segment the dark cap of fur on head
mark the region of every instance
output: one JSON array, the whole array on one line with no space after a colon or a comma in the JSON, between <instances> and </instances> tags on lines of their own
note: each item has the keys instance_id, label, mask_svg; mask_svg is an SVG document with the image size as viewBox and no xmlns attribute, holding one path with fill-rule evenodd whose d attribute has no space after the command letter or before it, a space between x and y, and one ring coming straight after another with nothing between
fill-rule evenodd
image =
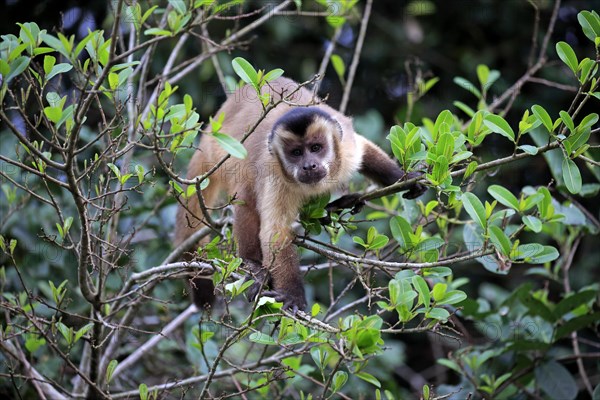
<instances>
[{"instance_id":1,"label":"dark cap of fur on head","mask_svg":"<svg viewBox=\"0 0 600 400\"><path fill-rule=\"evenodd\" d=\"M326 112L319 108L315 107L297 107L299 108L294 108L286 113L277 120L273 127L269 137L269 143L271 142L277 129L281 127L300 137L304 136L309 126L314 122L317 117L321 117L336 124L342 136L342 130L339 122Z\"/></svg>"}]
</instances>

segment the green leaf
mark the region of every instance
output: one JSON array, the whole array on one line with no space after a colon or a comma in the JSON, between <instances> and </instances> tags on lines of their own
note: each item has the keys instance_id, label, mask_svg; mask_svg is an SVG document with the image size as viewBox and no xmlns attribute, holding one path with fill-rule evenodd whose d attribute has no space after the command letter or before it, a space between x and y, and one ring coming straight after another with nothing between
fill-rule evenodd
<instances>
[{"instance_id":1,"label":"green leaf","mask_svg":"<svg viewBox=\"0 0 600 400\"><path fill-rule=\"evenodd\" d=\"M412 248L415 244L412 239L413 233L411 225L404 218L400 216L395 216L390 221L390 228L394 239L398 242L402 249L408 249Z\"/></svg>"},{"instance_id":2,"label":"green leaf","mask_svg":"<svg viewBox=\"0 0 600 400\"><path fill-rule=\"evenodd\" d=\"M264 75L263 80L266 82L270 82L280 77L284 74L284 70L279 68L277 68L270 71L266 74Z\"/></svg>"},{"instance_id":3,"label":"green leaf","mask_svg":"<svg viewBox=\"0 0 600 400\"><path fill-rule=\"evenodd\" d=\"M413 286L418 293L419 297L420 303L422 303L426 309L430 309L430 291L428 286L425 280L419 275L412 276L412 282Z\"/></svg>"},{"instance_id":4,"label":"green leaf","mask_svg":"<svg viewBox=\"0 0 600 400\"><path fill-rule=\"evenodd\" d=\"M370 374L365 372L360 372L353 375L379 388L381 388L381 384L377 378Z\"/></svg>"},{"instance_id":5,"label":"green leaf","mask_svg":"<svg viewBox=\"0 0 600 400\"><path fill-rule=\"evenodd\" d=\"M476 72L481 86L484 87L488 81L490 71L488 66L483 64L477 65Z\"/></svg>"},{"instance_id":6,"label":"green leaf","mask_svg":"<svg viewBox=\"0 0 600 400\"><path fill-rule=\"evenodd\" d=\"M348 379L348 373L344 371L338 371L334 374L333 381L332 389L333 393L334 393L338 392L346 383Z\"/></svg>"},{"instance_id":7,"label":"green leaf","mask_svg":"<svg viewBox=\"0 0 600 400\"><path fill-rule=\"evenodd\" d=\"M9 245L9 253L12 255L17 245L17 240L15 239L11 239Z\"/></svg>"},{"instance_id":8,"label":"green leaf","mask_svg":"<svg viewBox=\"0 0 600 400\"><path fill-rule=\"evenodd\" d=\"M106 382L109 383L110 383L113 373L116 368L118 364L118 361L113 359L113 360L110 361L107 367L106 374Z\"/></svg>"},{"instance_id":9,"label":"green leaf","mask_svg":"<svg viewBox=\"0 0 600 400\"><path fill-rule=\"evenodd\" d=\"M50 106L44 108L44 113L45 115L51 122L56 123L60 120L62 115L62 111L60 107L54 107Z\"/></svg>"},{"instance_id":10,"label":"green leaf","mask_svg":"<svg viewBox=\"0 0 600 400\"><path fill-rule=\"evenodd\" d=\"M468 151L460 151L453 156L450 162L451 164L455 164L470 158L473 154L472 152Z\"/></svg>"},{"instance_id":11,"label":"green leaf","mask_svg":"<svg viewBox=\"0 0 600 400\"><path fill-rule=\"evenodd\" d=\"M578 68L578 61L575 53L569 44L563 41L556 43L556 50L559 57L572 71L575 74Z\"/></svg>"},{"instance_id":12,"label":"green leaf","mask_svg":"<svg viewBox=\"0 0 600 400\"><path fill-rule=\"evenodd\" d=\"M554 309L554 312L557 317L561 317L582 305L584 305L594 300L597 295L596 290L583 290L583 291L573 294L563 299L558 303Z\"/></svg>"},{"instance_id":13,"label":"green leaf","mask_svg":"<svg viewBox=\"0 0 600 400\"><path fill-rule=\"evenodd\" d=\"M437 360L437 363L457 372L459 374L463 374L464 372L461 368L457 363L453 361L448 359L443 358Z\"/></svg>"},{"instance_id":14,"label":"green leaf","mask_svg":"<svg viewBox=\"0 0 600 400\"><path fill-rule=\"evenodd\" d=\"M533 113L540 122L544 125L548 132L552 132L553 130L553 126L552 119L544 108L538 105L533 105L532 107L532 111Z\"/></svg>"},{"instance_id":15,"label":"green leaf","mask_svg":"<svg viewBox=\"0 0 600 400\"><path fill-rule=\"evenodd\" d=\"M577 18L579 22L586 37L593 42L595 41L595 38L600 36L600 22L597 14L584 10L579 13Z\"/></svg>"},{"instance_id":16,"label":"green leaf","mask_svg":"<svg viewBox=\"0 0 600 400\"><path fill-rule=\"evenodd\" d=\"M339 55L335 54L331 56L331 62L334 69L339 78L342 83L344 82L345 72L346 68L343 60Z\"/></svg>"},{"instance_id":17,"label":"green leaf","mask_svg":"<svg viewBox=\"0 0 600 400\"><path fill-rule=\"evenodd\" d=\"M253 332L249 337L249 339L253 342L264 345L274 345L276 344L276 340L272 337L268 335L261 332Z\"/></svg>"},{"instance_id":18,"label":"green leaf","mask_svg":"<svg viewBox=\"0 0 600 400\"><path fill-rule=\"evenodd\" d=\"M460 290L451 290L453 291L448 291L442 299L437 302L438 305L451 305L459 303L465 300L467 297L466 293Z\"/></svg>"},{"instance_id":19,"label":"green leaf","mask_svg":"<svg viewBox=\"0 0 600 400\"><path fill-rule=\"evenodd\" d=\"M140 400L148 400L148 388L146 384L144 383L143 383L139 385L139 390Z\"/></svg>"},{"instance_id":20,"label":"green leaf","mask_svg":"<svg viewBox=\"0 0 600 400\"><path fill-rule=\"evenodd\" d=\"M22 73L28 66L30 62L29 57L21 56L16 59L10 63L11 72L4 78L3 83L8 83L14 78Z\"/></svg>"},{"instance_id":21,"label":"green leaf","mask_svg":"<svg viewBox=\"0 0 600 400\"><path fill-rule=\"evenodd\" d=\"M484 117L484 125L488 127L492 132L498 133L508 138L513 142L515 142L515 135L513 130L503 117L494 114L490 114Z\"/></svg>"},{"instance_id":22,"label":"green leaf","mask_svg":"<svg viewBox=\"0 0 600 400\"><path fill-rule=\"evenodd\" d=\"M428 385L424 385L422 389L422 398L425 400L429 400L430 398L430 389Z\"/></svg>"},{"instance_id":23,"label":"green leaf","mask_svg":"<svg viewBox=\"0 0 600 400\"><path fill-rule=\"evenodd\" d=\"M431 292L432 296L433 294L434 301L438 302L439 300L443 299L446 294L447 288L447 284L441 282L437 282L434 286Z\"/></svg>"},{"instance_id":24,"label":"green leaf","mask_svg":"<svg viewBox=\"0 0 600 400\"><path fill-rule=\"evenodd\" d=\"M64 231L62 227L59 223L57 223L55 224L59 233L60 237L64 239Z\"/></svg>"},{"instance_id":25,"label":"green leaf","mask_svg":"<svg viewBox=\"0 0 600 400\"><path fill-rule=\"evenodd\" d=\"M47 56L44 56L43 66L44 70L44 73L47 74L51 71L53 66L55 65L56 59L55 57L50 55L45 55Z\"/></svg>"},{"instance_id":26,"label":"green leaf","mask_svg":"<svg viewBox=\"0 0 600 400\"><path fill-rule=\"evenodd\" d=\"M575 128L574 125L574 123L570 115L566 112L562 110L559 113L561 119L565 125L569 130L569 131L573 132Z\"/></svg>"},{"instance_id":27,"label":"green leaf","mask_svg":"<svg viewBox=\"0 0 600 400\"><path fill-rule=\"evenodd\" d=\"M477 161L471 161L465 170L464 178L466 179L467 178L474 173L478 165Z\"/></svg>"},{"instance_id":28,"label":"green leaf","mask_svg":"<svg viewBox=\"0 0 600 400\"><path fill-rule=\"evenodd\" d=\"M558 327L554 336L555 340L557 340L566 336L572 332L582 330L583 328L595 326L600 318L600 312L596 312L594 313L585 315L571 319L566 322L562 325Z\"/></svg>"},{"instance_id":29,"label":"green leaf","mask_svg":"<svg viewBox=\"0 0 600 400\"><path fill-rule=\"evenodd\" d=\"M570 372L563 366L559 363L553 360L549 360L535 368L534 373L538 387L542 389L550 399L557 400L572 400L576 398L579 390L576 382Z\"/></svg>"},{"instance_id":30,"label":"green leaf","mask_svg":"<svg viewBox=\"0 0 600 400\"><path fill-rule=\"evenodd\" d=\"M466 211L472 219L476 222L485 230L487 225L485 209L483 205L476 195L469 192L462 194L462 198L464 207Z\"/></svg>"},{"instance_id":31,"label":"green leaf","mask_svg":"<svg viewBox=\"0 0 600 400\"><path fill-rule=\"evenodd\" d=\"M562 164L562 173L565 184L570 193L577 194L581 190L582 186L582 181L580 172L577 166L574 161L568 158L564 158Z\"/></svg>"},{"instance_id":32,"label":"green leaf","mask_svg":"<svg viewBox=\"0 0 600 400\"><path fill-rule=\"evenodd\" d=\"M528 263L535 264L542 264L556 260L560 255L557 249L551 246L543 246L543 250L526 259Z\"/></svg>"},{"instance_id":33,"label":"green leaf","mask_svg":"<svg viewBox=\"0 0 600 400\"><path fill-rule=\"evenodd\" d=\"M65 324L60 321L56 323L56 327L63 337L67 342L70 346L72 343L73 338L72 333L72 328L67 327Z\"/></svg>"},{"instance_id":34,"label":"green leaf","mask_svg":"<svg viewBox=\"0 0 600 400\"><path fill-rule=\"evenodd\" d=\"M164 29L156 28L151 28L144 31L145 36L146 35L165 36L172 36L172 32Z\"/></svg>"},{"instance_id":35,"label":"green leaf","mask_svg":"<svg viewBox=\"0 0 600 400\"><path fill-rule=\"evenodd\" d=\"M314 347L310 349L310 353L313 360L316 366L322 371L327 364L331 356L331 355L324 346L317 346L319 347Z\"/></svg>"},{"instance_id":36,"label":"green leaf","mask_svg":"<svg viewBox=\"0 0 600 400\"><path fill-rule=\"evenodd\" d=\"M108 163L107 165L111 170L115 176L119 179L120 179L121 173L118 167L115 165L111 163Z\"/></svg>"},{"instance_id":37,"label":"green leaf","mask_svg":"<svg viewBox=\"0 0 600 400\"><path fill-rule=\"evenodd\" d=\"M237 57L232 60L232 66L237 75L245 82L254 85L256 88L258 85L258 73L254 68L248 61L241 57Z\"/></svg>"},{"instance_id":38,"label":"green leaf","mask_svg":"<svg viewBox=\"0 0 600 400\"><path fill-rule=\"evenodd\" d=\"M471 118L472 118L475 113L475 111L470 107L464 103L459 101L455 101L454 100L453 105L462 111L466 114Z\"/></svg>"},{"instance_id":39,"label":"green leaf","mask_svg":"<svg viewBox=\"0 0 600 400\"><path fill-rule=\"evenodd\" d=\"M29 353L33 353L42 346L46 344L46 340L34 334L28 334L26 337L25 343L25 347L28 351Z\"/></svg>"},{"instance_id":40,"label":"green leaf","mask_svg":"<svg viewBox=\"0 0 600 400\"><path fill-rule=\"evenodd\" d=\"M389 238L385 235L379 234L373 239L369 246L370 250L377 250L383 248L389 242Z\"/></svg>"},{"instance_id":41,"label":"green leaf","mask_svg":"<svg viewBox=\"0 0 600 400\"><path fill-rule=\"evenodd\" d=\"M312 317L316 317L319 313L321 308L319 304L318 303L314 303L311 309L311 315Z\"/></svg>"},{"instance_id":42,"label":"green leaf","mask_svg":"<svg viewBox=\"0 0 600 400\"><path fill-rule=\"evenodd\" d=\"M490 239L498 251L499 251L504 255L508 257L510 253L512 246L511 242L507 235L503 231L502 229L497 226L493 225L489 227Z\"/></svg>"},{"instance_id":43,"label":"green leaf","mask_svg":"<svg viewBox=\"0 0 600 400\"><path fill-rule=\"evenodd\" d=\"M93 328L94 324L92 323L88 323L78 330L76 333L74 342L76 342L86 333Z\"/></svg>"},{"instance_id":44,"label":"green leaf","mask_svg":"<svg viewBox=\"0 0 600 400\"><path fill-rule=\"evenodd\" d=\"M232 156L239 159L245 159L247 156L247 151L244 147L242 143L230 136L222 133L214 132L212 135L223 149Z\"/></svg>"},{"instance_id":45,"label":"green leaf","mask_svg":"<svg viewBox=\"0 0 600 400\"><path fill-rule=\"evenodd\" d=\"M145 173L144 168L141 164L137 164L134 168L138 179L138 184L140 184L143 182Z\"/></svg>"},{"instance_id":46,"label":"green leaf","mask_svg":"<svg viewBox=\"0 0 600 400\"><path fill-rule=\"evenodd\" d=\"M536 233L537 233L541 232L542 228L542 223L537 217L529 215L525 215L527 216L523 216L522 220L525 225L531 230Z\"/></svg>"},{"instance_id":47,"label":"green leaf","mask_svg":"<svg viewBox=\"0 0 600 400\"><path fill-rule=\"evenodd\" d=\"M538 153L538 149L536 146L528 145L522 145L517 147L522 150L526 153L531 155L535 155Z\"/></svg>"},{"instance_id":48,"label":"green leaf","mask_svg":"<svg viewBox=\"0 0 600 400\"><path fill-rule=\"evenodd\" d=\"M185 14L186 10L186 6L184 1L178 0L168 0L169 4L180 14Z\"/></svg>"},{"instance_id":49,"label":"green leaf","mask_svg":"<svg viewBox=\"0 0 600 400\"><path fill-rule=\"evenodd\" d=\"M507 189L499 185L491 185L488 189L488 193L495 199L500 203L517 211L519 210L519 202L517 198Z\"/></svg>"},{"instance_id":50,"label":"green leaf","mask_svg":"<svg viewBox=\"0 0 600 400\"><path fill-rule=\"evenodd\" d=\"M109 72L108 78L109 86L111 90L115 90L118 86L119 81L118 74L113 72L111 72L110 74Z\"/></svg>"},{"instance_id":51,"label":"green leaf","mask_svg":"<svg viewBox=\"0 0 600 400\"><path fill-rule=\"evenodd\" d=\"M48 80L52 79L56 75L70 71L73 67L72 65L65 63L61 63L54 66L49 74L46 75L46 79Z\"/></svg>"},{"instance_id":52,"label":"green leaf","mask_svg":"<svg viewBox=\"0 0 600 400\"><path fill-rule=\"evenodd\" d=\"M426 93L434 86L439 82L440 78L439 77L435 77L428 80L423 84L420 84L419 87L420 94L423 95Z\"/></svg>"},{"instance_id":53,"label":"green leaf","mask_svg":"<svg viewBox=\"0 0 600 400\"><path fill-rule=\"evenodd\" d=\"M481 98L482 96L481 92L479 91L475 85L466 79L461 77L455 77L453 80L455 84L470 92L476 96L477 98Z\"/></svg>"},{"instance_id":54,"label":"green leaf","mask_svg":"<svg viewBox=\"0 0 600 400\"><path fill-rule=\"evenodd\" d=\"M450 314L447 310L443 308L435 307L425 313L425 317L442 321L446 321L450 316Z\"/></svg>"},{"instance_id":55,"label":"green leaf","mask_svg":"<svg viewBox=\"0 0 600 400\"><path fill-rule=\"evenodd\" d=\"M579 149L586 145L589 139L592 131L588 128L583 129L578 129L568 137L563 143L567 152L570 153L574 151L579 151Z\"/></svg>"},{"instance_id":56,"label":"green leaf","mask_svg":"<svg viewBox=\"0 0 600 400\"><path fill-rule=\"evenodd\" d=\"M596 113L591 113L582 119L581 123L578 125L577 130L584 130L588 128L591 128L599 119L599 115Z\"/></svg>"},{"instance_id":57,"label":"green leaf","mask_svg":"<svg viewBox=\"0 0 600 400\"><path fill-rule=\"evenodd\" d=\"M361 246L365 248L369 247L368 246L362 238L358 236L353 236L353 242L360 245Z\"/></svg>"}]
</instances>

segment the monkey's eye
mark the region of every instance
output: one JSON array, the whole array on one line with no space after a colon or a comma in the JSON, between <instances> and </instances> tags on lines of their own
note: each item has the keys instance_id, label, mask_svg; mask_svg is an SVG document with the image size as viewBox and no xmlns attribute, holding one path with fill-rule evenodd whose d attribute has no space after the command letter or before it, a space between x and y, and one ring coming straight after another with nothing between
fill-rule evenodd
<instances>
[{"instance_id":1,"label":"monkey's eye","mask_svg":"<svg viewBox=\"0 0 600 400\"><path fill-rule=\"evenodd\" d=\"M316 144L312 145L310 150L314 153L320 151L322 148L323 147L319 144Z\"/></svg>"},{"instance_id":2,"label":"monkey's eye","mask_svg":"<svg viewBox=\"0 0 600 400\"><path fill-rule=\"evenodd\" d=\"M300 149L295 149L291 151L291 155L297 157L298 157L302 155L302 150Z\"/></svg>"}]
</instances>

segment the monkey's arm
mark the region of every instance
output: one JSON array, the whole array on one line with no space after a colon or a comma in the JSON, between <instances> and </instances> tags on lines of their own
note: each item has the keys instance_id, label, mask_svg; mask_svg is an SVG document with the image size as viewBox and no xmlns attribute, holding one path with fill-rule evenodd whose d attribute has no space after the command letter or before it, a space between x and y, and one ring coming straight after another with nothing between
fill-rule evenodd
<instances>
[{"instance_id":1,"label":"monkey's arm","mask_svg":"<svg viewBox=\"0 0 600 400\"><path fill-rule=\"evenodd\" d=\"M362 141L363 151L363 157L359 172L382 186L388 186L402 179L411 179L420 176L420 173L412 172L407 174L401 167L376 145L369 141L363 137L358 138ZM340 210L352 208L353 215L360 212L365 203L359 200L362 194L358 193L352 193L340 197L326 206L327 216L321 219L321 223L326 224L331 222L329 214ZM404 198L411 199L418 197L425 192L427 188L418 183L409 187L409 191L403 195Z\"/></svg>"},{"instance_id":2,"label":"monkey's arm","mask_svg":"<svg viewBox=\"0 0 600 400\"><path fill-rule=\"evenodd\" d=\"M422 174L414 172L407 173L393 160L382 150L377 146L361 136L363 143L363 158L361 166L359 170L362 174L373 180L383 186L388 186L393 184L400 180L405 180L415 178ZM427 188L419 183L417 183L409 187L409 191L403 195L404 198L413 199L423 194Z\"/></svg>"},{"instance_id":3,"label":"monkey's arm","mask_svg":"<svg viewBox=\"0 0 600 400\"><path fill-rule=\"evenodd\" d=\"M289 227L278 226L265 227L264 232L261 232L261 239L265 238L262 246L264 257L263 263L269 270L272 282L272 286L271 290L263 292L264 295L274 297L276 301L284 302L283 309L289 309L294 312L305 309L307 304L302 280L299 269L299 263L296 246L292 244L294 236ZM269 231L276 233L270 235Z\"/></svg>"},{"instance_id":4,"label":"monkey's arm","mask_svg":"<svg viewBox=\"0 0 600 400\"><path fill-rule=\"evenodd\" d=\"M273 204L274 198L267 197L263 202L268 202L260 210L252 190L240 189L238 193L239 200L243 200L243 204L236 205L235 211L234 230L238 247L238 254L243 260L250 273L247 279L253 279L254 282L247 291L248 298L252 301L260 294L272 297L279 301L284 303L284 309L299 310L304 310L306 304L303 285L299 270L299 264L295 246L292 243L294 236L290 228L294 217L294 204L288 210L281 210ZM262 189L270 195L276 195L281 192L272 187ZM270 283L270 290L266 289Z\"/></svg>"},{"instance_id":5,"label":"monkey's arm","mask_svg":"<svg viewBox=\"0 0 600 400\"><path fill-rule=\"evenodd\" d=\"M302 279L299 269L299 261L296 247L293 244L294 234L291 227L296 216L299 205L293 204L283 204L278 197L282 194L283 188L269 187L260 211L261 218L260 239L263 258L262 263L270 275L272 284L270 291L263 292L264 295L270 296L284 303L283 308L294 311L306 309L306 302Z\"/></svg>"}]
</instances>

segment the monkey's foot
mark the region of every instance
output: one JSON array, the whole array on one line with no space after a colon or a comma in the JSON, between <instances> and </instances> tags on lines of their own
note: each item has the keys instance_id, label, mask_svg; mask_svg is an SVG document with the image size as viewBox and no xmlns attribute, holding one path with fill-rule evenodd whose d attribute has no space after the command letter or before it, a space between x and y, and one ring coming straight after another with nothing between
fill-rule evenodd
<instances>
[{"instance_id":1,"label":"monkey's foot","mask_svg":"<svg viewBox=\"0 0 600 400\"><path fill-rule=\"evenodd\" d=\"M422 195L427 189L427 187L418 183L417 183L410 187L408 192L404 193L402 197L408 199L414 199ZM407 174L405 179L411 179L416 178L422 176L422 174L417 172L411 172Z\"/></svg>"},{"instance_id":2,"label":"monkey's foot","mask_svg":"<svg viewBox=\"0 0 600 400\"><path fill-rule=\"evenodd\" d=\"M301 292L295 293L284 293L278 290L270 290L262 293L263 296L273 297L277 302L282 302L283 304L282 310L288 310L295 314L298 311L304 311L307 306L303 289Z\"/></svg>"}]
</instances>

